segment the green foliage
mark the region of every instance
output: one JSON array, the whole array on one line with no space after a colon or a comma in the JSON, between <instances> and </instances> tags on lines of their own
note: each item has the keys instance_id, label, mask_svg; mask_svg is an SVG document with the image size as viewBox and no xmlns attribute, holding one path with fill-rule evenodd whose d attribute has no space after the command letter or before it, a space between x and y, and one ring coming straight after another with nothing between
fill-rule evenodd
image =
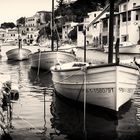
<instances>
[{"instance_id":1,"label":"green foliage","mask_svg":"<svg viewBox=\"0 0 140 140\"><path fill-rule=\"evenodd\" d=\"M100 9L98 8L102 8L104 7L107 0L93 0L95 1L91 0L78 0L75 2L68 5L69 4L67 4L63 2L65 1L61 0L56 1L58 2L58 6L56 10L55 9L55 14L56 16L60 16L60 15L64 17L64 21L66 22L67 21L82 22L84 17L88 15L86 14L89 12L95 11Z\"/></svg>"},{"instance_id":2,"label":"green foliage","mask_svg":"<svg viewBox=\"0 0 140 140\"><path fill-rule=\"evenodd\" d=\"M73 41L75 41L77 38L77 28L75 26L74 29L69 32L68 37Z\"/></svg>"},{"instance_id":3,"label":"green foliage","mask_svg":"<svg viewBox=\"0 0 140 140\"><path fill-rule=\"evenodd\" d=\"M10 28L14 28L15 26L16 25L12 22L5 22L1 24L1 28L5 29Z\"/></svg>"},{"instance_id":4,"label":"green foliage","mask_svg":"<svg viewBox=\"0 0 140 140\"><path fill-rule=\"evenodd\" d=\"M17 20L17 25L25 25L25 17L22 17Z\"/></svg>"},{"instance_id":5,"label":"green foliage","mask_svg":"<svg viewBox=\"0 0 140 140\"><path fill-rule=\"evenodd\" d=\"M52 39L51 38L51 28L49 23L47 26L41 28L39 32L38 39L37 37L37 42L39 42L40 38ZM53 35L54 33L53 38L54 40L58 40L58 36L56 31L54 31Z\"/></svg>"}]
</instances>

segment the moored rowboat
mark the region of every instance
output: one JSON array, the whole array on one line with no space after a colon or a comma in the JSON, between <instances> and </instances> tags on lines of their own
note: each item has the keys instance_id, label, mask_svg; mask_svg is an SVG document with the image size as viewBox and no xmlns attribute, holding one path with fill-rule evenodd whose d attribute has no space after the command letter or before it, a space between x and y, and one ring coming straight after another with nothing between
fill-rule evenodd
<instances>
[{"instance_id":1,"label":"moored rowboat","mask_svg":"<svg viewBox=\"0 0 140 140\"><path fill-rule=\"evenodd\" d=\"M6 53L8 60L24 60L29 59L29 55L31 54L31 51L27 49L23 48L14 48L16 49L12 49L6 52Z\"/></svg>"}]
</instances>

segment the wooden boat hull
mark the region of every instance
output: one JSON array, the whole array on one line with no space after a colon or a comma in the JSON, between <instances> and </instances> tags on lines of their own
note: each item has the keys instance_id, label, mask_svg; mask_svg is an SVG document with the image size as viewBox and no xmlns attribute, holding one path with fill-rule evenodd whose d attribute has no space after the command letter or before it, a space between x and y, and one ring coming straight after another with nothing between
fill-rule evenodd
<instances>
[{"instance_id":1,"label":"wooden boat hull","mask_svg":"<svg viewBox=\"0 0 140 140\"><path fill-rule=\"evenodd\" d=\"M52 71L52 78L56 92L62 95L67 98L77 101L83 102L84 100L84 94L85 92L84 87L86 87L86 103L91 104L107 108L113 110L118 111L120 106L121 106L131 99L131 98L135 91L137 83L138 77L138 70L134 68L120 65L119 66L113 65L109 64L111 65L95 66L91 66L87 67L86 72L86 73L80 68L75 69L75 68L71 69L67 69L63 70L61 67L61 70L60 70L56 68L52 68L51 73ZM84 82L84 75L86 75L86 81L84 85Z\"/></svg>"},{"instance_id":2,"label":"wooden boat hull","mask_svg":"<svg viewBox=\"0 0 140 140\"><path fill-rule=\"evenodd\" d=\"M140 45L132 45L134 46L131 45L129 46L125 46L119 47L119 53L126 54L136 54L140 53ZM104 52L108 53L108 47L104 47ZM115 49L113 49L113 53L115 53Z\"/></svg>"},{"instance_id":3,"label":"wooden boat hull","mask_svg":"<svg viewBox=\"0 0 140 140\"><path fill-rule=\"evenodd\" d=\"M27 49L21 48L22 49L17 48L15 49L13 49L6 52L6 53L8 60L17 60L17 61L29 59L29 55L31 54L31 51Z\"/></svg>"},{"instance_id":4,"label":"wooden boat hull","mask_svg":"<svg viewBox=\"0 0 140 140\"><path fill-rule=\"evenodd\" d=\"M63 51L40 51L42 52L37 52L31 55L31 67L34 68L39 68L37 67L41 68L39 69L50 70L51 67L58 63L65 63L75 61L75 56L74 54Z\"/></svg>"}]
</instances>

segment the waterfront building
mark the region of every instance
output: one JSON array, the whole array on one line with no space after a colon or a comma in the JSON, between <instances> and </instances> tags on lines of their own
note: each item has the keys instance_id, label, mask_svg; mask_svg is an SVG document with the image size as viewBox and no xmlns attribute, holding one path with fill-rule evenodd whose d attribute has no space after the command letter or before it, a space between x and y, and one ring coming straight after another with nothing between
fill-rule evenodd
<instances>
[{"instance_id":1,"label":"waterfront building","mask_svg":"<svg viewBox=\"0 0 140 140\"><path fill-rule=\"evenodd\" d=\"M135 44L139 43L140 41L140 1L138 0L126 0L126 1L121 3L119 6L120 27L119 31L120 31L119 35L121 42L125 41L129 41Z\"/></svg>"},{"instance_id":2,"label":"waterfront building","mask_svg":"<svg viewBox=\"0 0 140 140\"><path fill-rule=\"evenodd\" d=\"M95 47L99 47L101 43L100 39L101 37L101 31L102 33L101 26L101 21L100 23L101 18L105 17L107 13L104 14L93 24L88 28L87 27L86 33L86 42L88 46ZM103 11L93 11L95 12L88 13L88 15L84 20L84 22L79 24L77 27L77 46L84 46L84 40L83 29L86 28L98 15Z\"/></svg>"},{"instance_id":3,"label":"waterfront building","mask_svg":"<svg viewBox=\"0 0 140 140\"><path fill-rule=\"evenodd\" d=\"M14 28L10 28L6 30L6 32L5 41L3 43L6 45L16 45L18 42L18 37L21 36L18 28L16 27Z\"/></svg>"},{"instance_id":4,"label":"waterfront building","mask_svg":"<svg viewBox=\"0 0 140 140\"><path fill-rule=\"evenodd\" d=\"M120 42L128 41L134 44L140 44L140 1L136 0L126 0L122 2L121 2L118 7L119 7L119 11L117 12L115 12L114 21L114 42L116 42L116 40L119 36L120 40ZM97 22L90 26L91 27L87 29L87 45L89 45L93 47L99 47L99 48L109 44L109 21L109 15L106 11L106 13L104 13L102 17L99 18ZM84 19L84 23L80 24L79 23L78 29L77 46L83 46L84 42L84 39L82 31L84 27L88 25L91 21L95 19L95 17L102 11L94 11L96 12L89 13L87 18Z\"/></svg>"},{"instance_id":5,"label":"waterfront building","mask_svg":"<svg viewBox=\"0 0 140 140\"><path fill-rule=\"evenodd\" d=\"M107 13L106 15L103 19L102 17L100 21L101 32L100 37L101 47L105 46L103 45L108 45L109 43L109 16ZM120 22L119 18L119 14L117 13L115 13L114 16L114 42L116 42L116 41L119 36L120 30L119 32L120 27L120 23L118 22Z\"/></svg>"},{"instance_id":6,"label":"waterfront building","mask_svg":"<svg viewBox=\"0 0 140 140\"><path fill-rule=\"evenodd\" d=\"M0 44L2 44L5 40L6 34L6 30L1 28L0 29Z\"/></svg>"}]
</instances>

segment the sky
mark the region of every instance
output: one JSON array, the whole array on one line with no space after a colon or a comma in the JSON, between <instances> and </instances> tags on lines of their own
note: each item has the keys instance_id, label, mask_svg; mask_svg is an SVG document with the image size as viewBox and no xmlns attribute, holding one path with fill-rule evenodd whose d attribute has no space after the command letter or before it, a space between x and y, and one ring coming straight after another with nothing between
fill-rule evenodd
<instances>
[{"instance_id":1,"label":"sky","mask_svg":"<svg viewBox=\"0 0 140 140\"><path fill-rule=\"evenodd\" d=\"M41 11L43 10L47 11L51 11L51 4L52 0L0 0L0 24L6 22L14 22L16 25L16 20L20 18L21 17L29 17L34 15L37 11ZM55 1L55 5L57 4L56 1L57 0L53 0Z\"/></svg>"}]
</instances>

